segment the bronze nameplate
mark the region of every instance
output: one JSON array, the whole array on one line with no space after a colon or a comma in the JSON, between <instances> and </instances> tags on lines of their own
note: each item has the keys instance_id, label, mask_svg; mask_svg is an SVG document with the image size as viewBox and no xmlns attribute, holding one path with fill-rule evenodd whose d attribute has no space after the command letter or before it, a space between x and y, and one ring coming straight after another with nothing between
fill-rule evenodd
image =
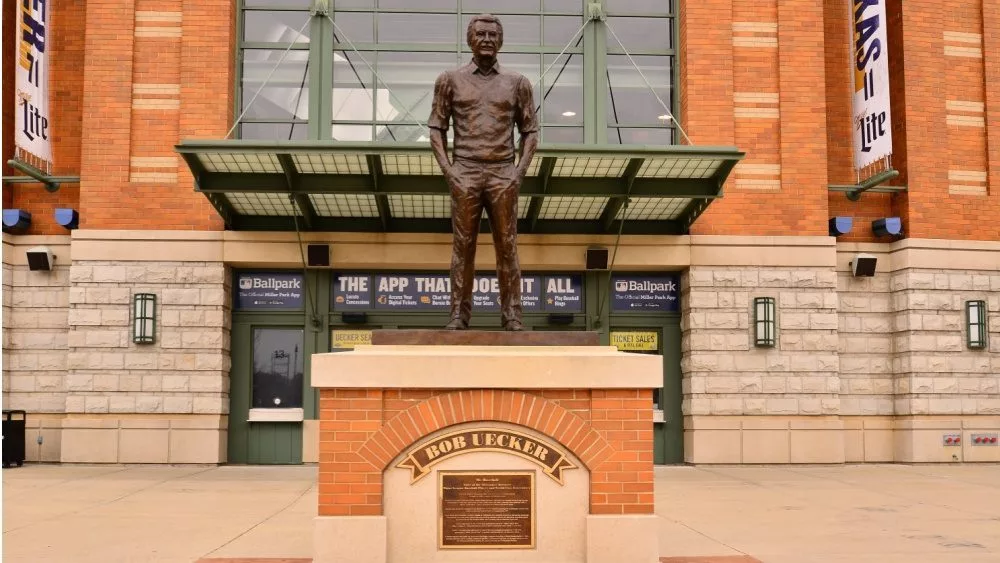
<instances>
[{"instance_id":1,"label":"bronze nameplate","mask_svg":"<svg viewBox=\"0 0 1000 563\"><path fill-rule=\"evenodd\" d=\"M496 451L513 454L529 460L542 466L545 473L561 485L563 484L562 471L578 467L567 456L560 446L512 430L497 428L478 428L457 431L426 440L411 449L405 458L395 467L412 470L411 484L428 474L431 466L439 462L457 455L474 451Z\"/></svg>"},{"instance_id":2,"label":"bronze nameplate","mask_svg":"<svg viewBox=\"0 0 1000 563\"><path fill-rule=\"evenodd\" d=\"M439 549L531 549L535 547L534 472L502 471L474 472L454 471L440 471Z\"/></svg>"}]
</instances>

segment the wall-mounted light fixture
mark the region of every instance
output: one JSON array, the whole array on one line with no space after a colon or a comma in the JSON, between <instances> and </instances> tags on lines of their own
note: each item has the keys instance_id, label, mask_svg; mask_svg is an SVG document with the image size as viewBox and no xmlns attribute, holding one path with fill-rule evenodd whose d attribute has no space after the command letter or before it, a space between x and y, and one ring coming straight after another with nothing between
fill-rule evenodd
<instances>
[{"instance_id":1,"label":"wall-mounted light fixture","mask_svg":"<svg viewBox=\"0 0 1000 563\"><path fill-rule=\"evenodd\" d=\"M873 233L877 236L898 236L902 234L902 225L901 218L897 217L887 217L872 221L872 227Z\"/></svg>"},{"instance_id":2,"label":"wall-mounted light fixture","mask_svg":"<svg viewBox=\"0 0 1000 563\"><path fill-rule=\"evenodd\" d=\"M31 213L21 209L2 209L2 223L4 232L19 233L26 230L31 225Z\"/></svg>"},{"instance_id":3,"label":"wall-mounted light fixture","mask_svg":"<svg viewBox=\"0 0 1000 563\"><path fill-rule=\"evenodd\" d=\"M987 345L987 313L986 302L982 300L966 301L967 346L971 349L984 349Z\"/></svg>"},{"instance_id":4,"label":"wall-mounted light fixture","mask_svg":"<svg viewBox=\"0 0 1000 563\"><path fill-rule=\"evenodd\" d=\"M754 344L758 347L774 347L776 344L776 302L774 297L754 297Z\"/></svg>"},{"instance_id":5,"label":"wall-mounted light fixture","mask_svg":"<svg viewBox=\"0 0 1000 563\"><path fill-rule=\"evenodd\" d=\"M830 236L840 236L848 233L852 230L853 224L853 217L847 216L838 216L836 217L831 217L828 222L828 230Z\"/></svg>"},{"instance_id":6,"label":"wall-mounted light fixture","mask_svg":"<svg viewBox=\"0 0 1000 563\"><path fill-rule=\"evenodd\" d=\"M67 208L56 208L54 211L54 216L57 223L67 229L72 230L77 228L79 223L79 214L75 209Z\"/></svg>"},{"instance_id":7,"label":"wall-mounted light fixture","mask_svg":"<svg viewBox=\"0 0 1000 563\"><path fill-rule=\"evenodd\" d=\"M148 293L138 293L133 295L132 321L132 341L137 344L150 344L155 342L156 295Z\"/></svg>"}]
</instances>

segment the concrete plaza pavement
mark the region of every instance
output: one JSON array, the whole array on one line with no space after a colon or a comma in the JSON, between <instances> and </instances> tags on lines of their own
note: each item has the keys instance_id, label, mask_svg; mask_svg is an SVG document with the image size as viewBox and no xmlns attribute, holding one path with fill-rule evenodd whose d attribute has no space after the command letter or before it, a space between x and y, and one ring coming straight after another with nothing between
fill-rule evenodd
<instances>
[{"instance_id":1,"label":"concrete plaza pavement","mask_svg":"<svg viewBox=\"0 0 1000 563\"><path fill-rule=\"evenodd\" d=\"M656 468L656 512L659 517L660 552L671 561L698 561L788 563L1000 563L1000 465L709 466ZM125 466L27 465L3 470L3 562L167 562L190 563L205 559L250 558L311 558L312 522L316 507L315 466Z\"/></svg>"}]
</instances>

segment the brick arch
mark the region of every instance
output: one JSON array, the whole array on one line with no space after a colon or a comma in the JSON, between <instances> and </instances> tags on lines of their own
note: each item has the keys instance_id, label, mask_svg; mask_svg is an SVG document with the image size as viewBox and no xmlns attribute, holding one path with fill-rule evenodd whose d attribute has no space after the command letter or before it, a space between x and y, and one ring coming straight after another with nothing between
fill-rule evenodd
<instances>
[{"instance_id":1,"label":"brick arch","mask_svg":"<svg viewBox=\"0 0 1000 563\"><path fill-rule=\"evenodd\" d=\"M455 391L434 396L404 410L388 421L358 449L358 454L380 471L387 469L390 462L406 449L425 436L447 427L467 422L490 421L506 422L526 427L554 439L569 450L591 471L616 452L609 442L588 423L572 412L545 398L519 391L486 389Z\"/></svg>"}]
</instances>

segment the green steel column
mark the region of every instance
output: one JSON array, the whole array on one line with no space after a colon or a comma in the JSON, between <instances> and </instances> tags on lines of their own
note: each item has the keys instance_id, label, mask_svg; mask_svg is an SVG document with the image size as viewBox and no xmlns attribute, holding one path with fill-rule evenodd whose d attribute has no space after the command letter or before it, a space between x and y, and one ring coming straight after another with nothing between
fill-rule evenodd
<instances>
[{"instance_id":1,"label":"green steel column","mask_svg":"<svg viewBox=\"0 0 1000 563\"><path fill-rule=\"evenodd\" d=\"M592 9L598 9L602 19L595 20L586 30L587 36L585 48L585 107L587 111L585 125L585 143L603 145L607 144L607 93L608 89L607 66L607 41L603 18L606 11L603 0L593 0L586 3L586 17L591 17Z\"/></svg>"},{"instance_id":2,"label":"green steel column","mask_svg":"<svg viewBox=\"0 0 1000 563\"><path fill-rule=\"evenodd\" d=\"M332 138L332 89L333 25L325 14L334 14L331 0L315 0L313 6L313 14L310 26L309 65L310 70L309 83L309 124L308 131L310 140L324 140Z\"/></svg>"}]
</instances>

